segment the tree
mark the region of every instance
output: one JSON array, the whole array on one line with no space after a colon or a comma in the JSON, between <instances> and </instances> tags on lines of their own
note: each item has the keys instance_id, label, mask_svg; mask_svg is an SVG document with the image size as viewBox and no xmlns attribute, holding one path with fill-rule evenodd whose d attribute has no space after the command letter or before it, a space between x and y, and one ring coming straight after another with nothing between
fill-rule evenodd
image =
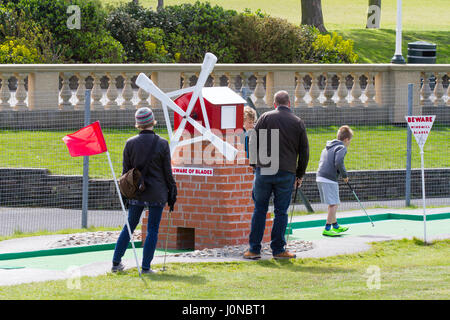
<instances>
[{"instance_id":1,"label":"tree","mask_svg":"<svg viewBox=\"0 0 450 320\"><path fill-rule=\"evenodd\" d=\"M158 0L157 11L161 10L162 8L163 10L164 5L164 1L162 0Z\"/></svg>"},{"instance_id":2,"label":"tree","mask_svg":"<svg viewBox=\"0 0 450 320\"><path fill-rule=\"evenodd\" d=\"M315 26L321 33L326 33L327 31L324 25L323 18L321 3L321 0L301 0L301 7L302 15L301 24L310 25Z\"/></svg>"},{"instance_id":3,"label":"tree","mask_svg":"<svg viewBox=\"0 0 450 320\"><path fill-rule=\"evenodd\" d=\"M368 8L367 21L366 28L380 28L381 10L381 0L369 0L368 3L369 7Z\"/></svg>"}]
</instances>

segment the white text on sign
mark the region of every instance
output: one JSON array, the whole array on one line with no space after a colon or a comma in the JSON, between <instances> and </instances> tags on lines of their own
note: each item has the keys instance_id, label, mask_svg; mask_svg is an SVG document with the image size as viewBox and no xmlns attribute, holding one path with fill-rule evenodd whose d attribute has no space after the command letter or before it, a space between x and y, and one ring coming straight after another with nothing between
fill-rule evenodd
<instances>
[{"instance_id":1,"label":"white text on sign","mask_svg":"<svg viewBox=\"0 0 450 320\"><path fill-rule=\"evenodd\" d=\"M204 168L184 167L172 167L172 172L173 174L184 175L203 176L213 176L213 169L211 168Z\"/></svg>"}]
</instances>

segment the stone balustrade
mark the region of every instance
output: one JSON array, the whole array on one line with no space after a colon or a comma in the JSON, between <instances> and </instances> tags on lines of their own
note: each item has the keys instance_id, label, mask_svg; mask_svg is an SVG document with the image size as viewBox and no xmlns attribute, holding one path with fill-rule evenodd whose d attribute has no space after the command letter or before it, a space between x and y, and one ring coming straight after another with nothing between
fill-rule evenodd
<instances>
[{"instance_id":1,"label":"stone balustrade","mask_svg":"<svg viewBox=\"0 0 450 320\"><path fill-rule=\"evenodd\" d=\"M217 64L209 78L206 86L227 86L239 93L245 98L249 97L257 108L272 106L274 92L283 89L290 93L292 105L296 108L388 108L391 122L404 122L407 100L407 83L414 83L414 112L421 112L423 107L450 107L450 65L441 65L345 64ZM91 110L120 110L135 109L143 106L160 107L159 101L155 99L135 85L135 77L143 71L165 92L195 85L200 69L200 64L71 64L43 65L0 65L0 111L11 110L19 111L28 110L84 110L85 89L91 89Z\"/></svg>"}]
</instances>

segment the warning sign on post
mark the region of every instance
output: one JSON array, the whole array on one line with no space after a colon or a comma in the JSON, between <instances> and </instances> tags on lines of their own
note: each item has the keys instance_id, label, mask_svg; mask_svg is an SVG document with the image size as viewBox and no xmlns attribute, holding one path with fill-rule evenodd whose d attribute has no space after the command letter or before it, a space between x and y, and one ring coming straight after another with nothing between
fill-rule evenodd
<instances>
[{"instance_id":1,"label":"warning sign on post","mask_svg":"<svg viewBox=\"0 0 450 320\"><path fill-rule=\"evenodd\" d=\"M209 168L189 167L172 167L172 173L175 174L182 175L201 176L213 176L213 168Z\"/></svg>"},{"instance_id":2,"label":"warning sign on post","mask_svg":"<svg viewBox=\"0 0 450 320\"><path fill-rule=\"evenodd\" d=\"M433 125L436 115L430 115L428 116L407 116L405 117L410 129L416 140L420 148L422 149L426 142L429 133Z\"/></svg>"}]
</instances>

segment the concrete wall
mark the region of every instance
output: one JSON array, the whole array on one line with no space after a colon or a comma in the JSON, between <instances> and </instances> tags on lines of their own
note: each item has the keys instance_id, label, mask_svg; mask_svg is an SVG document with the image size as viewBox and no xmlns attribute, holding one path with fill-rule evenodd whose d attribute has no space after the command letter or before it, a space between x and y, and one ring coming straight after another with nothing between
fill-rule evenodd
<instances>
[{"instance_id":1,"label":"concrete wall","mask_svg":"<svg viewBox=\"0 0 450 320\"><path fill-rule=\"evenodd\" d=\"M50 175L46 169L10 169L0 168L0 207L49 207L81 209L82 181L82 176L62 176ZM361 201L402 200L405 196L405 170L387 170L383 171L349 171L351 183ZM89 189L89 210L104 209L120 210L120 206L113 180L90 180ZM450 168L425 170L426 194L427 198L445 198L450 196ZM311 202L315 203L320 202L319 195L315 181L315 173L307 173L303 183L302 190ZM414 169L412 175L411 198L422 198L420 169ZM341 201L354 201L354 197L346 185L340 184Z\"/></svg>"}]
</instances>

